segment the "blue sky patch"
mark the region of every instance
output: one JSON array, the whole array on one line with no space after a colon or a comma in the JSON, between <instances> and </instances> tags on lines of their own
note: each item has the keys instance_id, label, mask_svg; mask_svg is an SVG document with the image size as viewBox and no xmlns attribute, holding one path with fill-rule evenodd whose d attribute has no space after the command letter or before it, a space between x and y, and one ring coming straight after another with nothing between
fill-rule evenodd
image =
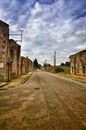
<instances>
[{"instance_id":1,"label":"blue sky patch","mask_svg":"<svg viewBox=\"0 0 86 130\"><path fill-rule=\"evenodd\" d=\"M19 29L23 29L23 41L22 43L18 42L22 45L21 49L22 53L23 56L27 56L31 59L34 60L36 57L38 60L38 62L42 64L47 60L47 62L53 65L53 55L56 50L57 64L57 65L68 60L70 55L79 51L86 49L86 0L3 0L1 1L0 2L0 20L4 21L10 25L10 33L15 33L13 32L19 33ZM14 40L16 39L15 37Z\"/></svg>"}]
</instances>

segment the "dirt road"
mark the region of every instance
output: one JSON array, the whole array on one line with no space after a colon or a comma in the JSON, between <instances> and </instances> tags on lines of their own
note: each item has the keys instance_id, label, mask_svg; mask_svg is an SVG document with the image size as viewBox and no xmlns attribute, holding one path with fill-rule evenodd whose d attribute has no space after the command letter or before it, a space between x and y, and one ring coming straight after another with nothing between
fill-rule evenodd
<instances>
[{"instance_id":1,"label":"dirt road","mask_svg":"<svg viewBox=\"0 0 86 130\"><path fill-rule=\"evenodd\" d=\"M86 84L82 84L68 79L64 79L49 73L38 70L37 71L33 73L29 80L24 84L21 86L0 92L0 130L86 130Z\"/></svg>"}]
</instances>

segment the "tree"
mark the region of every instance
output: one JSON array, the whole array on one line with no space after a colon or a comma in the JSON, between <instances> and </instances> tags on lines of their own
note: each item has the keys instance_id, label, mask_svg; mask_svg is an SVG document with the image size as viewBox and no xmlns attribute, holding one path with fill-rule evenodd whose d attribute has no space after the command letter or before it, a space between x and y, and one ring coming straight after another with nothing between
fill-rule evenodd
<instances>
[{"instance_id":1,"label":"tree","mask_svg":"<svg viewBox=\"0 0 86 130\"><path fill-rule=\"evenodd\" d=\"M65 62L65 66L71 67L70 66L70 62L66 61L68 62Z\"/></svg>"},{"instance_id":2,"label":"tree","mask_svg":"<svg viewBox=\"0 0 86 130\"><path fill-rule=\"evenodd\" d=\"M61 62L61 66L64 66L66 64L62 63Z\"/></svg>"},{"instance_id":3,"label":"tree","mask_svg":"<svg viewBox=\"0 0 86 130\"><path fill-rule=\"evenodd\" d=\"M37 69L38 67L38 62L36 58L34 61L34 69Z\"/></svg>"}]
</instances>

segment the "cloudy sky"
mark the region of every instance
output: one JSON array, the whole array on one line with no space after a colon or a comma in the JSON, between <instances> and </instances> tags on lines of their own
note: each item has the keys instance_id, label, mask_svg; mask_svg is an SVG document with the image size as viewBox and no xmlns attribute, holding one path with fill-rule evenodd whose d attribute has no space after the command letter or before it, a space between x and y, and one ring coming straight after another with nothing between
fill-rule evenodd
<instances>
[{"instance_id":1,"label":"cloudy sky","mask_svg":"<svg viewBox=\"0 0 86 130\"><path fill-rule=\"evenodd\" d=\"M63 62L65 62L69 60L69 56L72 54L82 50L86 49L86 0L1 0L0 3L0 20L4 21L10 25L10 33L20 33L18 29L23 29L23 39L22 43L18 43L21 45L22 50L21 54L24 56L28 56L31 60L37 59L39 63L44 64L45 60L49 63L53 65L54 54L55 50L56 52L57 65ZM15 41L16 39L17 38L13 37Z\"/></svg>"}]
</instances>

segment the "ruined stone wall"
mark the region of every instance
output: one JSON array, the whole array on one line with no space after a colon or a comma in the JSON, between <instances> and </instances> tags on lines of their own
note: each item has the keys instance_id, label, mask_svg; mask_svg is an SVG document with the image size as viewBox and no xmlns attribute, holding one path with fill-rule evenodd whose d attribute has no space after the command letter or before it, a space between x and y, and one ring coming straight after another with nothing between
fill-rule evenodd
<instances>
[{"instance_id":1,"label":"ruined stone wall","mask_svg":"<svg viewBox=\"0 0 86 130\"><path fill-rule=\"evenodd\" d=\"M12 78L16 77L20 75L20 55L21 49L20 51L21 47L20 45L16 43L17 42L13 40L11 39L10 38L9 43L10 56L11 66L12 68L11 73L11 78Z\"/></svg>"},{"instance_id":2,"label":"ruined stone wall","mask_svg":"<svg viewBox=\"0 0 86 130\"><path fill-rule=\"evenodd\" d=\"M8 78L8 69L7 65L8 51L9 37L9 25L4 22L0 20L0 80L7 80Z\"/></svg>"},{"instance_id":3,"label":"ruined stone wall","mask_svg":"<svg viewBox=\"0 0 86 130\"><path fill-rule=\"evenodd\" d=\"M73 55L70 56L71 62L71 74L80 75L86 75L86 50L85 50L83 51L82 51Z\"/></svg>"}]
</instances>

